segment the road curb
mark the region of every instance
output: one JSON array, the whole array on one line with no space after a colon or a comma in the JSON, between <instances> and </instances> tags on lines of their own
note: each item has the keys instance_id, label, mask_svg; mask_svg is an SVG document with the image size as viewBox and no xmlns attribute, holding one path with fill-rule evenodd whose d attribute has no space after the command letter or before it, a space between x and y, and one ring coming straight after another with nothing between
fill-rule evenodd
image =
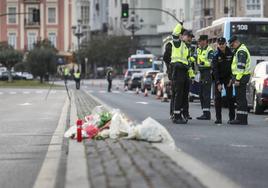
<instances>
[{"instance_id":1,"label":"road curb","mask_svg":"<svg viewBox=\"0 0 268 188\"><path fill-rule=\"evenodd\" d=\"M85 147L84 142L80 143L79 143L75 140L74 140L69 139L69 151L67 161L65 188L71 188L75 187L84 188L89 188L88 174ZM73 92L72 91L71 100L70 121L70 126L75 125L75 121L78 117L77 116L77 108L75 104L75 100Z\"/></svg>"},{"instance_id":2,"label":"road curb","mask_svg":"<svg viewBox=\"0 0 268 188\"><path fill-rule=\"evenodd\" d=\"M63 137L65 130L69 104L69 101L66 96L66 98L64 104L57 127L52 137L43 163L36 180L34 184L33 188L42 188L55 187L58 170L60 163L61 155L62 151Z\"/></svg>"}]
</instances>

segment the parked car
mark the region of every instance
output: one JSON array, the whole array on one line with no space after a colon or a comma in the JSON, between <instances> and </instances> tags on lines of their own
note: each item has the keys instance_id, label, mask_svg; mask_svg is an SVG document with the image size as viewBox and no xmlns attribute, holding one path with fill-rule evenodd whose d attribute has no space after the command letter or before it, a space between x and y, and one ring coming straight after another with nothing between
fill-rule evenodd
<instances>
[{"instance_id":1,"label":"parked car","mask_svg":"<svg viewBox=\"0 0 268 188\"><path fill-rule=\"evenodd\" d=\"M268 61L264 61L256 65L256 66L252 74L249 82L247 86L247 99L250 110L251 108L255 114L262 114L268 107Z\"/></svg>"},{"instance_id":2,"label":"parked car","mask_svg":"<svg viewBox=\"0 0 268 188\"><path fill-rule=\"evenodd\" d=\"M32 80L33 79L33 75L27 72L16 72L17 75L22 77L26 79L27 80Z\"/></svg>"},{"instance_id":3,"label":"parked car","mask_svg":"<svg viewBox=\"0 0 268 188\"><path fill-rule=\"evenodd\" d=\"M16 72L11 72L12 78L14 80L26 80L26 77L17 75ZM3 71L0 77L0 80L4 81L8 80L8 73L6 70L4 73Z\"/></svg>"},{"instance_id":4,"label":"parked car","mask_svg":"<svg viewBox=\"0 0 268 188\"><path fill-rule=\"evenodd\" d=\"M159 71L151 70L146 72L145 72L141 81L141 91L144 92L145 90L146 89L151 90L151 87L153 80L157 73L159 73Z\"/></svg>"},{"instance_id":5,"label":"parked car","mask_svg":"<svg viewBox=\"0 0 268 188\"><path fill-rule=\"evenodd\" d=\"M132 90L134 88L141 88L141 80L143 76L143 73L133 73L129 81L128 80L128 85L127 85L129 90Z\"/></svg>"},{"instance_id":6,"label":"parked car","mask_svg":"<svg viewBox=\"0 0 268 188\"><path fill-rule=\"evenodd\" d=\"M158 85L160 82L165 73L160 72L158 73L157 73L152 83L151 88L151 94L156 94L157 93L157 89Z\"/></svg>"},{"instance_id":7,"label":"parked car","mask_svg":"<svg viewBox=\"0 0 268 188\"><path fill-rule=\"evenodd\" d=\"M125 74L124 77L124 86L128 86L128 83L131 78L134 72L135 73L141 73L141 70L132 69L128 69Z\"/></svg>"}]
</instances>

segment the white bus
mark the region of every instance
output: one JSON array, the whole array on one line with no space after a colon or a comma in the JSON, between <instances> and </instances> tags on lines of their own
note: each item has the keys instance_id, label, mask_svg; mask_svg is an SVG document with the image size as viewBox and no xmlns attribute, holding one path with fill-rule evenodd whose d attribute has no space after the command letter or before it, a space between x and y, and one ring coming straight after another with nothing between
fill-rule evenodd
<instances>
[{"instance_id":1,"label":"white bus","mask_svg":"<svg viewBox=\"0 0 268 188\"><path fill-rule=\"evenodd\" d=\"M268 18L258 18L236 17L230 17L228 18L223 18L213 21L212 25L208 27L201 29L196 32L196 36L198 39L200 35L208 35L209 39L209 43L210 43L212 47L216 47L216 41L218 37L225 37L228 41L232 35L237 35L240 40L243 43L247 46L250 52L252 61L252 69L260 62L268 59Z\"/></svg>"},{"instance_id":2,"label":"white bus","mask_svg":"<svg viewBox=\"0 0 268 188\"><path fill-rule=\"evenodd\" d=\"M128 59L128 69L130 70L134 69L138 69L143 71L150 70L161 70L162 66L162 62L156 59L156 58L157 57L152 54L133 54L135 55L131 55Z\"/></svg>"}]
</instances>

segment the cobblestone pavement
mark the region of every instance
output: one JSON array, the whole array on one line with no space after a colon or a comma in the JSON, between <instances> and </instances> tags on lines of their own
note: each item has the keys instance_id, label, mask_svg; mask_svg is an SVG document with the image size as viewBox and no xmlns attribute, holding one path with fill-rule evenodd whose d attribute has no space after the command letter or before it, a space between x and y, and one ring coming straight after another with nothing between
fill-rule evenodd
<instances>
[{"instance_id":1,"label":"cobblestone pavement","mask_svg":"<svg viewBox=\"0 0 268 188\"><path fill-rule=\"evenodd\" d=\"M151 145L150 143L133 140L126 140L122 139L118 140L107 139L105 140L85 140L84 143L86 147L86 151L88 167L89 180L92 188L150 188L203 188L204 186L195 178L180 167L166 155ZM75 91L75 101L76 101L78 116L82 117L89 114L94 107L99 104L83 91Z\"/></svg>"}]
</instances>

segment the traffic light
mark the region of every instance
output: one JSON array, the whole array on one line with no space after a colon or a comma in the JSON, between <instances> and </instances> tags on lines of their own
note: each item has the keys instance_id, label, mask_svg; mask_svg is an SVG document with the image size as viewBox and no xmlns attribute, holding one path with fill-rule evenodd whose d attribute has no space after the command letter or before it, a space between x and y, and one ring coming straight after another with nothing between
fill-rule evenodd
<instances>
[{"instance_id":1,"label":"traffic light","mask_svg":"<svg viewBox=\"0 0 268 188\"><path fill-rule=\"evenodd\" d=\"M33 9L33 22L40 22L40 10L38 9Z\"/></svg>"},{"instance_id":2,"label":"traffic light","mask_svg":"<svg viewBox=\"0 0 268 188\"><path fill-rule=\"evenodd\" d=\"M129 5L127 3L123 3L122 6L121 14L121 18L128 18L129 16Z\"/></svg>"}]
</instances>

